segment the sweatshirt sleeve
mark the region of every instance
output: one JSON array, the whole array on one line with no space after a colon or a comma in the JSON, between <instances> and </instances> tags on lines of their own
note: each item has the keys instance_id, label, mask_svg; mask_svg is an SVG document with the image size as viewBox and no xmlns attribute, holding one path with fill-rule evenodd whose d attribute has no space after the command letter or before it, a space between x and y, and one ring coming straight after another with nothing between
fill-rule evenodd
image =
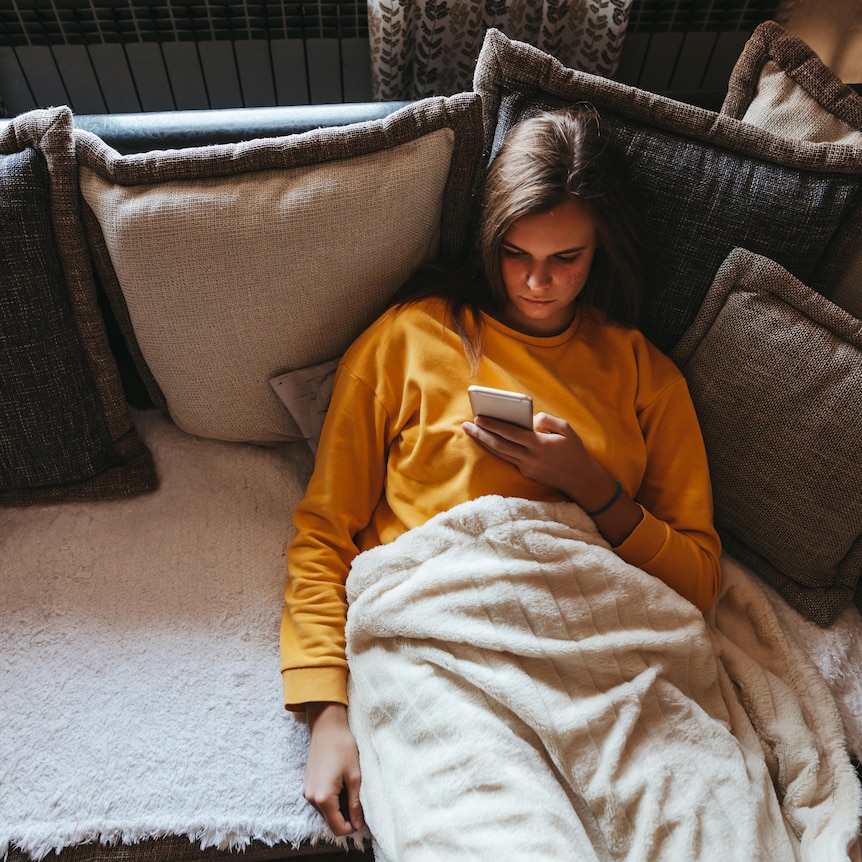
<instances>
[{"instance_id":1,"label":"sweatshirt sleeve","mask_svg":"<svg viewBox=\"0 0 862 862\"><path fill-rule=\"evenodd\" d=\"M370 521L383 492L388 414L373 391L342 364L338 370L317 453L314 470L305 495L294 514L296 534L287 551L288 572L280 640L285 706L300 712L308 702L323 701L347 703L346 685L345 628L347 605L345 583L352 560L359 551L355 537Z\"/></svg>"},{"instance_id":2,"label":"sweatshirt sleeve","mask_svg":"<svg viewBox=\"0 0 862 862\"><path fill-rule=\"evenodd\" d=\"M621 558L663 581L705 612L714 602L720 587L720 540L713 524L712 491L706 452L701 431L685 380L680 375L639 412L639 418L647 450L647 463L644 478L634 497L644 511L644 517L629 537L614 549Z\"/></svg>"}]
</instances>

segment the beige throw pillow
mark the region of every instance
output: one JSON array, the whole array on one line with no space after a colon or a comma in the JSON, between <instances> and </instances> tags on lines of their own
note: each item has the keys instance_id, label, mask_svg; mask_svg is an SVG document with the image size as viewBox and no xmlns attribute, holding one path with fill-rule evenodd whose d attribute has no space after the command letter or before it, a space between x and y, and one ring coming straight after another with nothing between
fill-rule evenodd
<instances>
[{"instance_id":1,"label":"beige throw pillow","mask_svg":"<svg viewBox=\"0 0 862 862\"><path fill-rule=\"evenodd\" d=\"M270 444L304 437L269 385L271 377L340 355L355 337L380 314L397 288L424 262L436 256L451 260L463 252L472 182L481 147L481 125L477 97L465 94L412 105L382 120L285 137L231 145L120 156L91 134L78 132L81 192L91 212L90 233L101 275L117 306L152 393L183 430L203 437Z\"/></svg>"}]
</instances>

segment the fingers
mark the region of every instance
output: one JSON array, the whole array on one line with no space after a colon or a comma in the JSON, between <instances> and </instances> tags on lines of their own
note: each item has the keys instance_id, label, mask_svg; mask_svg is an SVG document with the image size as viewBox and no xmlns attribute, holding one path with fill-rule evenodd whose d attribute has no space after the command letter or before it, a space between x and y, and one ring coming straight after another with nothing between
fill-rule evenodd
<instances>
[{"instance_id":1,"label":"fingers","mask_svg":"<svg viewBox=\"0 0 862 862\"><path fill-rule=\"evenodd\" d=\"M364 824L364 818L361 804L359 798L359 779L351 782L352 788L342 787L339 792L317 793L310 789L304 789L303 794L307 801L321 814L335 836L344 836L359 830Z\"/></svg>"},{"instance_id":2,"label":"fingers","mask_svg":"<svg viewBox=\"0 0 862 862\"><path fill-rule=\"evenodd\" d=\"M462 427L469 436L494 453L511 461L516 462L524 456L524 450L530 451L546 441L536 437L536 431L545 434L554 434L570 438L578 437L566 420L541 412L534 415L534 430L528 430L507 422L482 416L475 417L474 421L462 423Z\"/></svg>"},{"instance_id":3,"label":"fingers","mask_svg":"<svg viewBox=\"0 0 862 862\"><path fill-rule=\"evenodd\" d=\"M345 789L346 805L349 820L355 830L361 829L364 825L364 814L360 799L360 780L357 774L355 781L349 781Z\"/></svg>"},{"instance_id":4,"label":"fingers","mask_svg":"<svg viewBox=\"0 0 862 862\"><path fill-rule=\"evenodd\" d=\"M355 831L350 821L346 819L341 812L336 799L331 799L327 803L315 806L325 820L330 829L335 836L340 837L348 835Z\"/></svg>"},{"instance_id":5,"label":"fingers","mask_svg":"<svg viewBox=\"0 0 862 862\"><path fill-rule=\"evenodd\" d=\"M545 413L539 413L534 416L534 430L528 430L500 421L480 416L462 426L468 435L492 454L513 465L524 477L553 488L571 497L570 488L575 486L578 477L583 471L589 457L579 436L565 420Z\"/></svg>"},{"instance_id":6,"label":"fingers","mask_svg":"<svg viewBox=\"0 0 862 862\"><path fill-rule=\"evenodd\" d=\"M519 427L509 423L484 417L476 417L475 421L462 423L462 427L467 434L478 443L496 455L513 463L517 463L524 451L524 444L534 436L534 432Z\"/></svg>"}]
</instances>

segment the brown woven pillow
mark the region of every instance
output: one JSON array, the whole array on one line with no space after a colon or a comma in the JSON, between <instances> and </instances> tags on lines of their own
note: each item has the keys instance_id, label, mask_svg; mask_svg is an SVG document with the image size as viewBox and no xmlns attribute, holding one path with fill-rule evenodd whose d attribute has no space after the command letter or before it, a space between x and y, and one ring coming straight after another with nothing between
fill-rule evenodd
<instances>
[{"instance_id":1,"label":"brown woven pillow","mask_svg":"<svg viewBox=\"0 0 862 862\"><path fill-rule=\"evenodd\" d=\"M717 114L562 66L557 60L526 44L509 40L497 30L489 30L475 71L474 88L482 96L487 149L493 156L512 125L541 109L558 108L586 101L596 106L617 145L626 153L632 177L631 192L647 227L654 287L640 325L646 335L665 351L670 349L694 318L720 264L734 247L743 246L774 260L822 294L829 295L837 275L855 255L862 229L862 209L858 205L862 184L862 147L791 141Z\"/></svg>"},{"instance_id":2,"label":"brown woven pillow","mask_svg":"<svg viewBox=\"0 0 862 862\"><path fill-rule=\"evenodd\" d=\"M671 354L687 378L707 446L714 489L716 523L727 549L777 589L797 610L821 625L829 625L854 597L862 575L862 323L804 285L776 263L743 249L735 249L721 266L698 315Z\"/></svg>"},{"instance_id":3,"label":"brown woven pillow","mask_svg":"<svg viewBox=\"0 0 862 862\"><path fill-rule=\"evenodd\" d=\"M856 145L862 144L862 97L839 79L804 41L786 31L778 24L770 21L760 24L749 39L732 72L722 114L790 139ZM856 252L841 271L835 273L834 281L827 293L831 300L857 317L862 317L862 245L857 243Z\"/></svg>"},{"instance_id":4,"label":"brown woven pillow","mask_svg":"<svg viewBox=\"0 0 862 862\"><path fill-rule=\"evenodd\" d=\"M304 438L268 382L272 377L336 357L379 315L399 286L426 260L436 257L452 260L464 253L473 185L482 145L481 114L477 95L464 94L414 103L384 119L252 142L121 156L90 133L76 133L83 196L89 208L89 234L99 270L151 394L186 432L218 439L273 444Z\"/></svg>"},{"instance_id":5,"label":"brown woven pillow","mask_svg":"<svg viewBox=\"0 0 862 862\"><path fill-rule=\"evenodd\" d=\"M0 135L0 408L0 504L12 505L100 499L127 496L153 489L157 483L152 461L131 422L99 309L79 212L71 112L63 108L31 112L16 118Z\"/></svg>"}]
</instances>

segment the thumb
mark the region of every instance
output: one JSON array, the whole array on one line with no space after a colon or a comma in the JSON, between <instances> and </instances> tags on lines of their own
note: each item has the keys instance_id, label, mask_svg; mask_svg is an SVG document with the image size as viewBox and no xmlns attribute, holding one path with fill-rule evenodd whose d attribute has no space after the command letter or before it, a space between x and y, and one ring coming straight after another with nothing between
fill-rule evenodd
<instances>
[{"instance_id":1,"label":"thumb","mask_svg":"<svg viewBox=\"0 0 862 862\"><path fill-rule=\"evenodd\" d=\"M540 412L534 415L534 430L539 432L552 433L567 436L571 436L572 430L568 423L562 419L543 412Z\"/></svg>"}]
</instances>

